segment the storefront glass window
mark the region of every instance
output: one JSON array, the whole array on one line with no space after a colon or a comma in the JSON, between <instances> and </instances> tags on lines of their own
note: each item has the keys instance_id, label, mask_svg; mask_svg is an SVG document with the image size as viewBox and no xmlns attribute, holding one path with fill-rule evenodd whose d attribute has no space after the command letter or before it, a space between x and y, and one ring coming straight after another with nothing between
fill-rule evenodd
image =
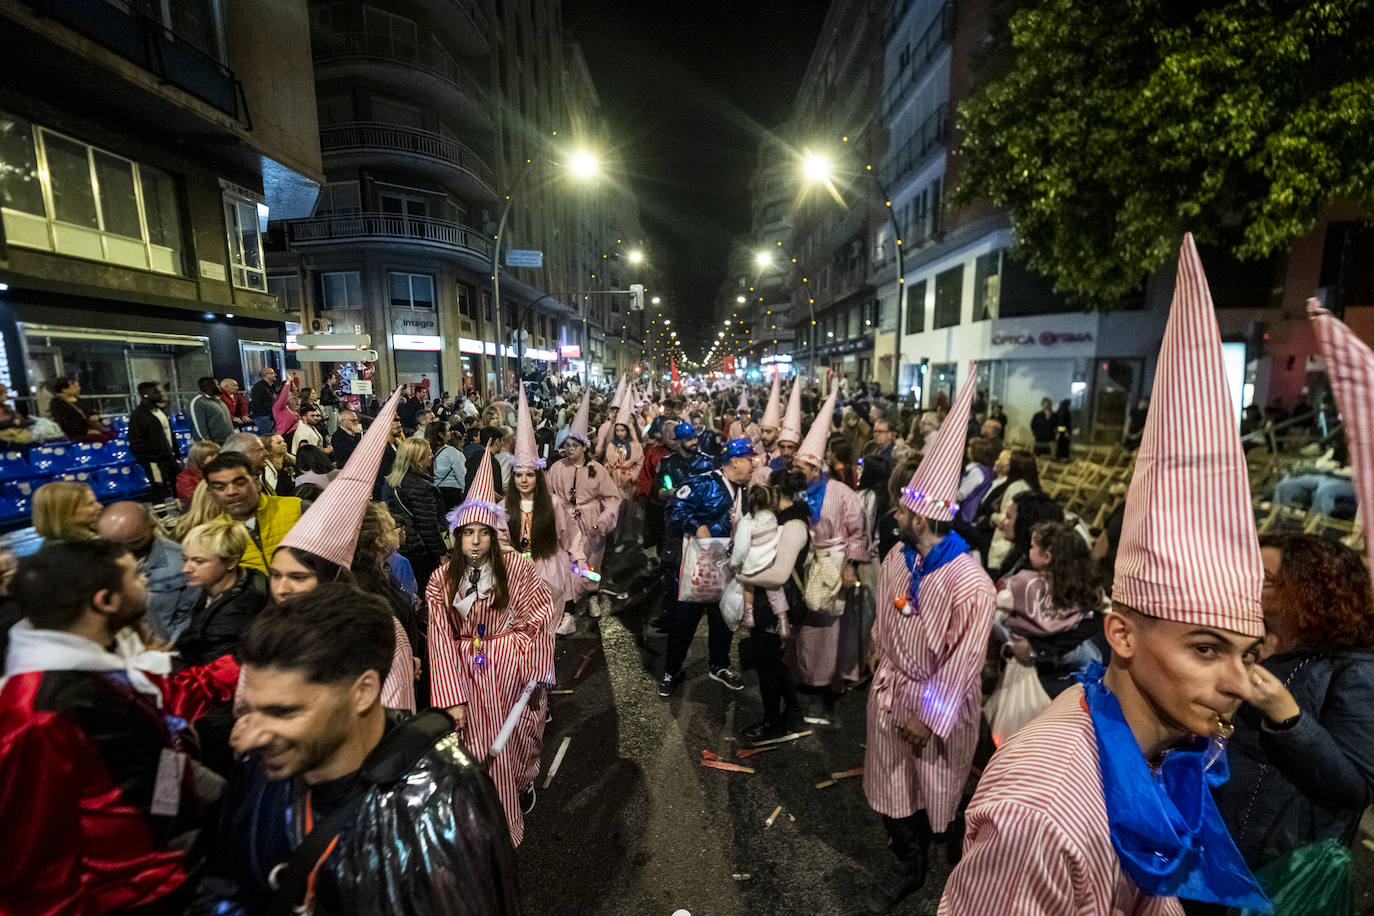
<instances>
[{"instance_id":1,"label":"storefront glass window","mask_svg":"<svg viewBox=\"0 0 1374 916\"><path fill-rule=\"evenodd\" d=\"M0 207L38 215L44 215L42 190L33 140L31 125L24 120L0 113L0 170Z\"/></svg>"},{"instance_id":2,"label":"storefront glass window","mask_svg":"<svg viewBox=\"0 0 1374 916\"><path fill-rule=\"evenodd\" d=\"M105 415L126 413L136 404L136 386L143 381L159 381L167 391L170 409L179 411L196 395L195 379L212 373L207 339L197 337L157 334L119 334L112 332L22 324L29 388L37 407L44 412L51 394L46 385L58 376L78 379L82 386L82 400Z\"/></svg>"}]
</instances>

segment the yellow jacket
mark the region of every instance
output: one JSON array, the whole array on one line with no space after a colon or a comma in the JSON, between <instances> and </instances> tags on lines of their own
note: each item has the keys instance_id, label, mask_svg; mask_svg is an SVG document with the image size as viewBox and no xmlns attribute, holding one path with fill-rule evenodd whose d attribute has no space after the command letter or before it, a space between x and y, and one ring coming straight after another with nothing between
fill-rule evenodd
<instances>
[{"instance_id":1,"label":"yellow jacket","mask_svg":"<svg viewBox=\"0 0 1374 916\"><path fill-rule=\"evenodd\" d=\"M258 570L266 574L271 558L277 547L302 515L302 504L300 498L271 496L263 494L260 498L255 512L256 528L250 528L250 540L240 561L240 566Z\"/></svg>"}]
</instances>

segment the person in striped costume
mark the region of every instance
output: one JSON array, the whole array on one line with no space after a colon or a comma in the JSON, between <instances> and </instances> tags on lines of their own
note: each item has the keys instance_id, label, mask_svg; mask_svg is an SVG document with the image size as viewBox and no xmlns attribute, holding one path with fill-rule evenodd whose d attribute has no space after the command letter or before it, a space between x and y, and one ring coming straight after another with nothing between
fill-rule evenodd
<instances>
[{"instance_id":1,"label":"person in striped costume","mask_svg":"<svg viewBox=\"0 0 1374 916\"><path fill-rule=\"evenodd\" d=\"M955 820L978 740L981 698L980 677L995 609L994 586L952 524L958 510L957 503L966 429L977 377L975 361L946 421L949 432L928 451L902 493L895 514L901 538L884 559L877 588L873 654L878 662L868 698L864 788L869 805L883 817L896 860L869 890L869 911L883 914L925 882L930 840Z\"/></svg>"},{"instance_id":2,"label":"person in striped costume","mask_svg":"<svg viewBox=\"0 0 1374 916\"><path fill-rule=\"evenodd\" d=\"M939 911L944 916L1003 914L1182 914L1179 898L1266 911L1268 904L1226 830L1209 789L1227 780L1225 742L1231 718L1256 686L1253 668L1264 629L1260 598L1264 578L1244 459L1226 380L1215 313L1192 235L1184 237L1173 301L1158 360L1150 411L1128 496L1105 635L1113 654L1107 669L1092 663L1079 676L1080 683L1059 695L1044 713L1009 739L994 755L968 808L964 855L946 884Z\"/></svg>"},{"instance_id":3,"label":"person in striped costume","mask_svg":"<svg viewBox=\"0 0 1374 916\"><path fill-rule=\"evenodd\" d=\"M426 591L433 705L448 710L470 751L479 759L487 758L494 739L527 686L553 683L553 610L550 594L532 560L498 542L497 530L509 524L506 509L496 496L489 462L482 462L463 504L449 514L450 529L457 535L452 552L431 578ZM523 716L505 751L487 762L504 809L514 847L523 841L523 810L531 801L520 797L521 789L531 784L530 769L538 767L538 736L520 733L534 724Z\"/></svg>"}]
</instances>

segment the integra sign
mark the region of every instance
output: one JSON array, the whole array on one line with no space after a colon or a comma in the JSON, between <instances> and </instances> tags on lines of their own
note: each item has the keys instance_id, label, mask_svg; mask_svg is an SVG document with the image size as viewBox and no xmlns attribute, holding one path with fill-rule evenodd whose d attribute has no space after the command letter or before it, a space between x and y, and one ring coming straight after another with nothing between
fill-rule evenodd
<instances>
[{"instance_id":1,"label":"integra sign","mask_svg":"<svg viewBox=\"0 0 1374 916\"><path fill-rule=\"evenodd\" d=\"M992 345L997 346L1011 345L1016 346L1038 346L1050 347L1060 344L1089 343L1094 339L1091 332L1063 332L1045 331L1038 334L1026 333L1002 333L994 334L991 338Z\"/></svg>"}]
</instances>

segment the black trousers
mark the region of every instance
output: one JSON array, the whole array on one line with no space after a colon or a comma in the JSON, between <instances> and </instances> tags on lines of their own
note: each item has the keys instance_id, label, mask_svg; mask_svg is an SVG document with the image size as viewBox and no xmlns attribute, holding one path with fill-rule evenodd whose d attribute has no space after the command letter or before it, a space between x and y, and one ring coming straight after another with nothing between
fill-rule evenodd
<instances>
[{"instance_id":1,"label":"black trousers","mask_svg":"<svg viewBox=\"0 0 1374 916\"><path fill-rule=\"evenodd\" d=\"M892 841L891 850L900 861L922 869L926 867L929 847L933 832L926 812L923 810L904 818L894 818L884 815L883 820L888 833Z\"/></svg>"},{"instance_id":2,"label":"black trousers","mask_svg":"<svg viewBox=\"0 0 1374 916\"><path fill-rule=\"evenodd\" d=\"M664 543L664 507L652 499L646 499L644 506L643 546L646 549L659 546Z\"/></svg>"},{"instance_id":3,"label":"black trousers","mask_svg":"<svg viewBox=\"0 0 1374 916\"><path fill-rule=\"evenodd\" d=\"M668 585L669 591L665 598L668 635L665 657L665 673L679 674L703 614L707 616L709 629L708 640L708 662L711 671L728 667L732 633L722 617L718 603L687 603L676 600L678 584L675 576L669 579Z\"/></svg>"},{"instance_id":4,"label":"black trousers","mask_svg":"<svg viewBox=\"0 0 1374 916\"><path fill-rule=\"evenodd\" d=\"M161 502L175 495L175 487L178 468L175 461L156 463L163 479L161 483L157 482L154 475L154 463L148 462L139 462L149 482L149 499L153 502Z\"/></svg>"},{"instance_id":5,"label":"black trousers","mask_svg":"<svg viewBox=\"0 0 1374 916\"><path fill-rule=\"evenodd\" d=\"M782 641L775 627L755 624L751 630L751 645L753 657L759 680L759 687L766 722L780 721L800 708L794 684L784 658ZM756 609L756 613L764 613L766 609Z\"/></svg>"}]
</instances>

